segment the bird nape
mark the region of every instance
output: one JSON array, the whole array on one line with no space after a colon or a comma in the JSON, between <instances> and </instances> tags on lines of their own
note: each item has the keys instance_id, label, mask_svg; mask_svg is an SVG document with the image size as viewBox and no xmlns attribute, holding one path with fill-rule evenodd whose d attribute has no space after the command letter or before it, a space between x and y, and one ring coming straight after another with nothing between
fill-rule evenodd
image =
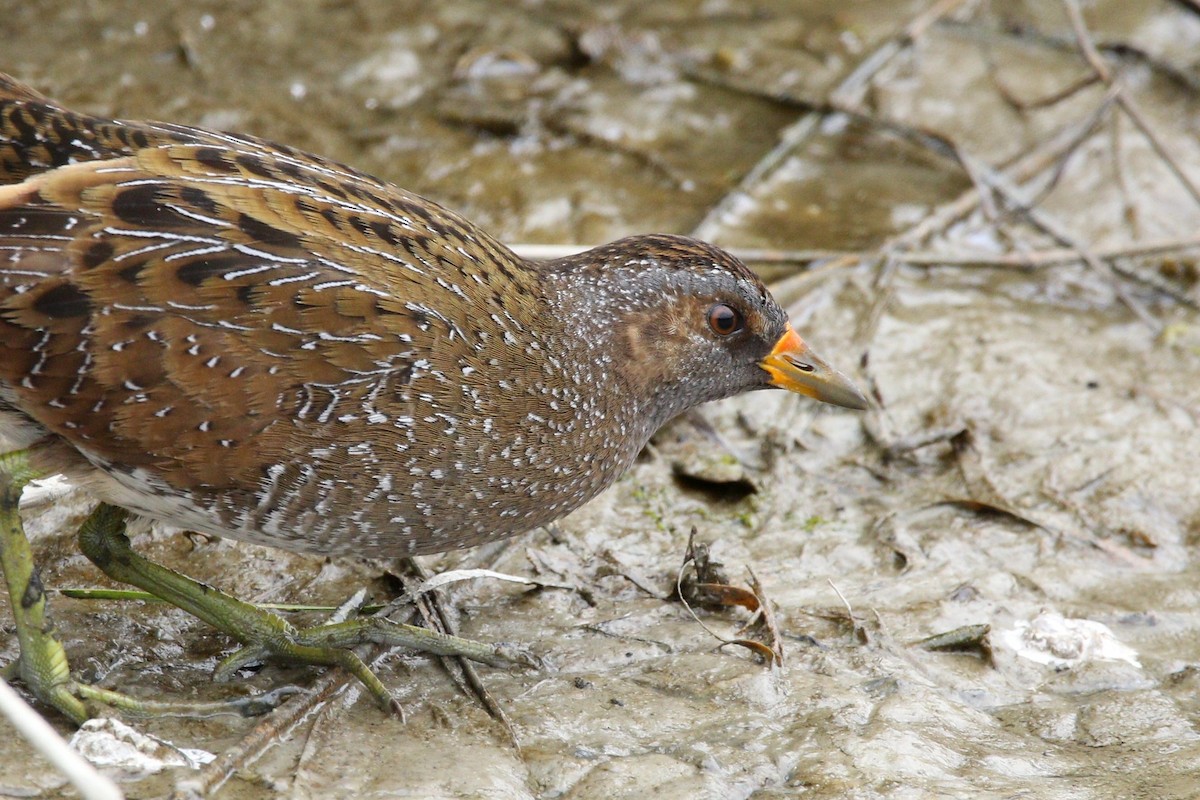
<instances>
[{"instance_id":1,"label":"bird nape","mask_svg":"<svg viewBox=\"0 0 1200 800\"><path fill-rule=\"evenodd\" d=\"M243 644L216 669L220 676L264 658L345 666L388 708L392 695L350 649L363 642L398 643L500 664L505 660L493 647L373 618L303 629L136 555L123 531L129 513L216 535L310 553L394 556L443 551L513 535L560 518L605 489L629 467L652 433L671 417L702 402L774 386L859 410L867 403L849 381L810 351L756 275L720 248L675 235L635 236L557 261L528 262L460 216L424 198L334 162L255 138L165 123L112 121L76 114L0 74L0 365L0 557L15 614L20 650L17 672L31 693L78 722L88 717L86 700L123 701L117 695L72 680L64 651L46 625L45 602L18 514L21 491L31 479L63 472L101 501L78 533L82 552L112 579L140 587L205 620Z\"/></svg>"}]
</instances>

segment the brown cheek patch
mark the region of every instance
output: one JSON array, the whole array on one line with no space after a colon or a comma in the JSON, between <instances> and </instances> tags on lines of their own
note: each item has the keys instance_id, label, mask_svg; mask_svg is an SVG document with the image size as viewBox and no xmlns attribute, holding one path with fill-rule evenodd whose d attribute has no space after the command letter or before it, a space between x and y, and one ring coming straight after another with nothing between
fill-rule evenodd
<instances>
[{"instance_id":1,"label":"brown cheek patch","mask_svg":"<svg viewBox=\"0 0 1200 800\"><path fill-rule=\"evenodd\" d=\"M628 384L640 389L647 390L662 384L673 372L673 355L687 338L689 333L684 314L664 312L661 308L627 314L621 320L622 332L618 340L622 345L618 360L619 368Z\"/></svg>"}]
</instances>

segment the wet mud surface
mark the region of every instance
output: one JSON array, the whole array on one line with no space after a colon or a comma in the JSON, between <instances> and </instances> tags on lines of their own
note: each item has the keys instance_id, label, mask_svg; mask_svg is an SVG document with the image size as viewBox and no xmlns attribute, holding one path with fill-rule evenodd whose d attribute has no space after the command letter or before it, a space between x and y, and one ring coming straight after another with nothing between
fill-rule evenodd
<instances>
[{"instance_id":1,"label":"wet mud surface","mask_svg":"<svg viewBox=\"0 0 1200 800\"><path fill-rule=\"evenodd\" d=\"M353 687L317 708L217 791L217 798L328 797L1181 798L1200 796L1200 329L1196 231L1200 230L1200 16L1182 3L1104 0L1083 6L1086 36L1071 24L1070 4L977 2L630 3L4 3L0 67L83 111L231 128L317 151L383 176L462 212L508 242L594 244L639 231L695 232L730 248L833 252L812 261L761 263L806 339L873 393L877 407L864 414L818 407L803 398L765 392L712 406L664 431L617 486L558 526L491 547L426 560L432 570L479 565L573 587L536 589L487 580L449 588L464 636L521 643L545 661L541 669L480 669L486 686L511 722L511 735L429 657L392 654L378 672L406 706L407 721L387 717ZM317 680L317 671L270 666L233 684L212 684L208 673L232 644L182 613L162 606L51 597L53 617L81 678L150 698L217 699ZM323 560L155 529L134 537L140 551L255 602L339 603L363 585L378 599L399 592L385 565ZM781 666L713 637L736 638L751 614L737 607L696 606L701 624L671 596L692 527L737 586L757 581L772 610ZM48 587L106 585L72 541L89 501L76 494L26 516ZM0 795L58 798L72 791L22 740L0 735ZM175 745L219 754L238 744L256 723L237 718L126 720ZM195 772L180 766L122 780L129 797L162 796ZM17 655L6 600L0 609L0 663Z\"/></svg>"}]
</instances>

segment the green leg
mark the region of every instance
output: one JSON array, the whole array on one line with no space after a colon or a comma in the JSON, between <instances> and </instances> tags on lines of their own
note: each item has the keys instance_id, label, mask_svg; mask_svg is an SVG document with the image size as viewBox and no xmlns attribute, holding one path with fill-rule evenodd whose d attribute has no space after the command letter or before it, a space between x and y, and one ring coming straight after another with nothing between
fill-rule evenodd
<instances>
[{"instance_id":1,"label":"green leg","mask_svg":"<svg viewBox=\"0 0 1200 800\"><path fill-rule=\"evenodd\" d=\"M79 725L90 717L85 701L111 706L129 714L141 716L171 715L202 716L225 713L253 716L265 713L299 690L288 686L260 696L210 703L168 703L148 701L72 680L64 648L55 637L46 612L46 597L34 566L30 547L19 516L19 498L26 484L40 476L30 466L27 450L0 454L0 566L6 582L15 620L19 646L19 658L1 671L5 678L18 678L39 701L54 707Z\"/></svg>"},{"instance_id":2,"label":"green leg","mask_svg":"<svg viewBox=\"0 0 1200 800\"><path fill-rule=\"evenodd\" d=\"M90 716L76 695L64 649L55 637L46 612L46 596L33 562L31 550L19 516L19 500L26 483L38 477L29 464L27 455L24 450L0 455L0 567L3 571L15 620L20 652L13 671L38 700L54 707L79 725Z\"/></svg>"},{"instance_id":3,"label":"green leg","mask_svg":"<svg viewBox=\"0 0 1200 800\"><path fill-rule=\"evenodd\" d=\"M217 678L227 677L242 665L266 659L343 667L359 679L384 709L396 709L395 701L382 683L350 648L370 642L387 646L406 646L443 655L458 655L494 665L510 664L512 660L495 647L378 618L370 618L299 629L282 618L148 560L133 551L125 532L126 511L103 503L89 517L78 532L81 551L110 577L144 590L196 616L246 645L217 667Z\"/></svg>"}]
</instances>

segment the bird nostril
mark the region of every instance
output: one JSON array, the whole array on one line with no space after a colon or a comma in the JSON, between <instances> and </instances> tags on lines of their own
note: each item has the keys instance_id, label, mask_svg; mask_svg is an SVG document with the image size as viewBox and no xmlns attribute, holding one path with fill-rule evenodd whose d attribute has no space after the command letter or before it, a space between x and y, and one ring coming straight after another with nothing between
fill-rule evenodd
<instances>
[{"instance_id":1,"label":"bird nostril","mask_svg":"<svg viewBox=\"0 0 1200 800\"><path fill-rule=\"evenodd\" d=\"M787 359L790 364L802 372L811 373L815 372L815 367L808 363L799 360L788 355Z\"/></svg>"}]
</instances>

